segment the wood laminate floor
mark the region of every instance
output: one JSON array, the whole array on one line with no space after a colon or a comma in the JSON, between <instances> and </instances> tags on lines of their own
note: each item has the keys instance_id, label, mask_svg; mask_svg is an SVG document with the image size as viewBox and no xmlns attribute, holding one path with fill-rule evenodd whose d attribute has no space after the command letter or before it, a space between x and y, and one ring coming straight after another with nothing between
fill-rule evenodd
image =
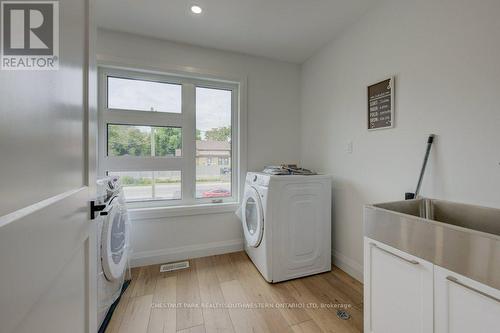
<instances>
[{"instance_id":1,"label":"wood laminate floor","mask_svg":"<svg viewBox=\"0 0 500 333\"><path fill-rule=\"evenodd\" d=\"M362 284L336 267L330 272L271 285L265 281L244 252L206 257L190 260L191 268L170 273L159 273L159 264L132 269L132 281L116 308L106 333L166 333L175 332L188 333L221 332L334 332L338 333L351 332L363 332L363 310ZM351 314L351 319L341 320L336 315L340 305Z\"/></svg>"}]
</instances>

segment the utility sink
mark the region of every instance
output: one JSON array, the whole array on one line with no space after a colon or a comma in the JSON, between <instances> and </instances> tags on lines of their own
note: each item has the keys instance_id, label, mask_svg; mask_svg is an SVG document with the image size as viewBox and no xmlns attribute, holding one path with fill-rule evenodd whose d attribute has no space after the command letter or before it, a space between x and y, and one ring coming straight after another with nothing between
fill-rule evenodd
<instances>
[{"instance_id":1,"label":"utility sink","mask_svg":"<svg viewBox=\"0 0 500 333\"><path fill-rule=\"evenodd\" d=\"M410 200L379 204L373 206L388 210L448 224L472 230L488 233L495 235L500 236L500 209L489 208L485 207L464 204L432 199L419 199L415 200Z\"/></svg>"},{"instance_id":2,"label":"utility sink","mask_svg":"<svg viewBox=\"0 0 500 333\"><path fill-rule=\"evenodd\" d=\"M381 242L478 281L500 290L500 209L490 208L472 205L425 198L420 199L392 202L364 206L364 232L365 236Z\"/></svg>"}]
</instances>

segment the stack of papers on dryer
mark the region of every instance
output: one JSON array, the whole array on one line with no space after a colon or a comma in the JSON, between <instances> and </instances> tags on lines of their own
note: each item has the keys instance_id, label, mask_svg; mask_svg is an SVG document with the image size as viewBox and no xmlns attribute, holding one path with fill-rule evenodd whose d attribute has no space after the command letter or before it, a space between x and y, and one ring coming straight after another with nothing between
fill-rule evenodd
<instances>
[{"instance_id":1,"label":"stack of papers on dryer","mask_svg":"<svg viewBox=\"0 0 500 333\"><path fill-rule=\"evenodd\" d=\"M266 166L263 171L263 173L264 173L272 175L290 175L290 172L286 169L285 169L280 166Z\"/></svg>"},{"instance_id":2,"label":"stack of papers on dryer","mask_svg":"<svg viewBox=\"0 0 500 333\"><path fill-rule=\"evenodd\" d=\"M279 166L266 166L263 172L267 174L276 175L316 175L317 173L313 171L311 171L307 169L297 167L297 165L283 165Z\"/></svg>"}]
</instances>

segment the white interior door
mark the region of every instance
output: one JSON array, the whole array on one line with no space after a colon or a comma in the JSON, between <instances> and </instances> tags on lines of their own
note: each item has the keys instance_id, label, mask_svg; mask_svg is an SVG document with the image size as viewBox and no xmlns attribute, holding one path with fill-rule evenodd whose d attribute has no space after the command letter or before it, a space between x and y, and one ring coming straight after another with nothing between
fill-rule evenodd
<instances>
[{"instance_id":1,"label":"white interior door","mask_svg":"<svg viewBox=\"0 0 500 333\"><path fill-rule=\"evenodd\" d=\"M93 192L95 165L94 143L95 95L93 79L89 80L89 72L94 76L92 52L89 40L93 40L89 22L90 0L65 0L59 2L60 34L60 70L50 71L0 71L0 299L0 329L1 333L20 332L40 332L61 333L96 332L95 225L89 221L89 197Z\"/></svg>"}]
</instances>

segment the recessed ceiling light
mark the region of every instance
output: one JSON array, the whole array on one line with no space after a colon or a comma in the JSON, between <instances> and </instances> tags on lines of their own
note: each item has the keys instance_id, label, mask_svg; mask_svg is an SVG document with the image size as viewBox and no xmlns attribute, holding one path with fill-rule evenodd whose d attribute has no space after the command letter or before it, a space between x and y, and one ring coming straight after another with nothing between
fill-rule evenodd
<instances>
[{"instance_id":1,"label":"recessed ceiling light","mask_svg":"<svg viewBox=\"0 0 500 333\"><path fill-rule=\"evenodd\" d=\"M201 7L197 5L193 5L192 7L191 5L191 12L195 14L201 14L202 12L203 11Z\"/></svg>"}]
</instances>

